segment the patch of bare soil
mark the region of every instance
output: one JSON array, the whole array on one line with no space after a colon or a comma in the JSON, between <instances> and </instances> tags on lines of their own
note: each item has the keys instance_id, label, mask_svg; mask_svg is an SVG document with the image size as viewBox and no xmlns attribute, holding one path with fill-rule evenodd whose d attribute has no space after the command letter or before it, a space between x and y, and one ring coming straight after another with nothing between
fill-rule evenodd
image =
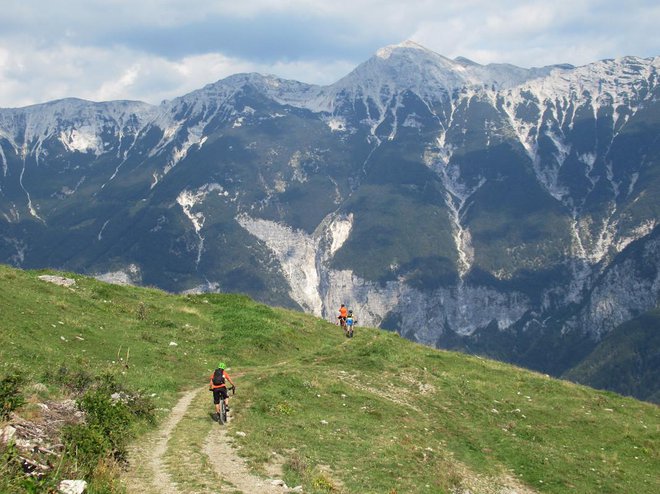
<instances>
[{"instance_id":1,"label":"patch of bare soil","mask_svg":"<svg viewBox=\"0 0 660 494\"><path fill-rule=\"evenodd\" d=\"M462 486L453 490L451 494L471 494L475 493L482 494L535 494L538 492L519 482L513 477L506 475L494 478L485 476L476 475L470 471L465 471Z\"/></svg>"}]
</instances>

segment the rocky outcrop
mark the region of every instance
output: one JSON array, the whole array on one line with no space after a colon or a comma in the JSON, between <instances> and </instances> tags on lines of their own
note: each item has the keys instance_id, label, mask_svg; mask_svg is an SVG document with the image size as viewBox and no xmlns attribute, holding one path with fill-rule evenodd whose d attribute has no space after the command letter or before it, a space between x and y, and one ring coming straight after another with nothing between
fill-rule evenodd
<instances>
[{"instance_id":1,"label":"rocky outcrop","mask_svg":"<svg viewBox=\"0 0 660 494\"><path fill-rule=\"evenodd\" d=\"M657 306L660 302L660 231L656 231L653 235L623 253L598 280L588 299L586 306L575 319L566 324L590 334L599 339L621 324Z\"/></svg>"}]
</instances>

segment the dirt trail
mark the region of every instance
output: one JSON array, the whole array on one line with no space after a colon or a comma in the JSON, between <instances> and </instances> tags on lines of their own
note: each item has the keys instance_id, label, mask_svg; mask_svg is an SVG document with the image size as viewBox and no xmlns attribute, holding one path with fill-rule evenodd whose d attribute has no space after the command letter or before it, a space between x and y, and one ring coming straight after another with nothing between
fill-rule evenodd
<instances>
[{"instance_id":1,"label":"dirt trail","mask_svg":"<svg viewBox=\"0 0 660 494\"><path fill-rule=\"evenodd\" d=\"M174 428L184 415L198 390L191 390L184 394L173 409L167 420L159 430L158 438L152 450L152 455L149 462L154 472L154 486L161 486L161 491L176 493L179 491L171 480L165 468L163 457L167 450L167 444Z\"/></svg>"},{"instance_id":2,"label":"dirt trail","mask_svg":"<svg viewBox=\"0 0 660 494\"><path fill-rule=\"evenodd\" d=\"M226 427L220 426L212 429L205 442L203 450L206 455L211 459L211 463L215 472L240 491L246 494L256 493L265 494L281 494L289 491L281 486L273 485L270 480L260 478L251 474L245 462L241 457L237 456L228 436Z\"/></svg>"},{"instance_id":3,"label":"dirt trail","mask_svg":"<svg viewBox=\"0 0 660 494\"><path fill-rule=\"evenodd\" d=\"M122 480L129 493L142 493L146 494L165 493L179 494L179 490L172 481L165 467L163 458L167 449L167 444L176 425L184 415L194 397L200 391L195 389L187 392L181 397L166 420L158 430L149 434L136 444L129 448L129 456L131 463L131 469L123 475Z\"/></svg>"},{"instance_id":4,"label":"dirt trail","mask_svg":"<svg viewBox=\"0 0 660 494\"><path fill-rule=\"evenodd\" d=\"M202 392L207 392L205 388L191 390L184 393L159 429L143 438L128 451L131 462L131 468L123 477L123 482L129 494L178 494L189 491L184 485L178 486L172 481L164 459L168 451L168 444L176 427L182 419L192 412L189 408L195 397ZM250 473L245 461L237 455L227 431L232 421L227 425L214 424L205 440L203 445L199 445L216 475L232 487L227 487L227 492L235 493L239 491L245 494L282 494L290 491L283 486L273 485L271 480L261 478ZM200 475L204 475L200 464Z\"/></svg>"}]
</instances>

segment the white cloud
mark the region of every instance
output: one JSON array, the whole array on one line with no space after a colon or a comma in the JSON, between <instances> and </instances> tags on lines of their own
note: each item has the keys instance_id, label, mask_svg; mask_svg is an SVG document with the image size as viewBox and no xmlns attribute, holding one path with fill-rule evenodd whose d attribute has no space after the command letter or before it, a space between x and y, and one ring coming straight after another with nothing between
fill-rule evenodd
<instances>
[{"instance_id":1,"label":"white cloud","mask_svg":"<svg viewBox=\"0 0 660 494\"><path fill-rule=\"evenodd\" d=\"M236 73L245 72L257 72L274 74L284 78L293 78L311 83L331 83L335 80L327 80L327 73L345 74L353 68L350 62L318 63L310 61L275 61L271 63L257 63L232 58L216 53L189 56L174 60L133 51L119 47L110 48L80 47L60 43L47 50L41 47L24 47L22 53L0 48L0 107L18 107L65 97L77 97L94 101L105 101L119 99L137 99L155 104L200 88L205 85Z\"/></svg>"}]
</instances>

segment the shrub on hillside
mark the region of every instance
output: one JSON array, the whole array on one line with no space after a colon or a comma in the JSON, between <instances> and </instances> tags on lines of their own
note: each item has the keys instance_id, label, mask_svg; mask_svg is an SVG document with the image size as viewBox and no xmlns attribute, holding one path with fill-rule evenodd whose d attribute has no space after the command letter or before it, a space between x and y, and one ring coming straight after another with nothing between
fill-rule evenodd
<instances>
[{"instance_id":1,"label":"shrub on hillside","mask_svg":"<svg viewBox=\"0 0 660 494\"><path fill-rule=\"evenodd\" d=\"M77 395L81 394L91 387L94 382L94 377L88 372L84 370L72 370L63 364L60 367L57 372L57 381L68 391Z\"/></svg>"},{"instance_id":2,"label":"shrub on hillside","mask_svg":"<svg viewBox=\"0 0 660 494\"><path fill-rule=\"evenodd\" d=\"M62 438L67 456L75 458L75 462L78 472L82 473L85 477L91 475L99 460L110 455L112 448L110 440L102 435L104 434L97 428L81 424L66 426L62 432Z\"/></svg>"},{"instance_id":3,"label":"shrub on hillside","mask_svg":"<svg viewBox=\"0 0 660 494\"><path fill-rule=\"evenodd\" d=\"M85 423L69 426L63 432L63 439L68 455L75 457L79 469L87 475L92 474L97 466L105 459L123 461L126 456L126 446L132 435L131 430L134 423L139 420L153 421L155 417L153 405L149 399L127 390L117 382L113 375L107 374L96 378L96 382L77 402L78 406L85 414Z\"/></svg>"},{"instance_id":4,"label":"shrub on hillside","mask_svg":"<svg viewBox=\"0 0 660 494\"><path fill-rule=\"evenodd\" d=\"M25 401L20 391L20 389L25 382L25 378L21 375L17 373L12 373L0 379L0 419L4 419L8 417L10 413L20 407Z\"/></svg>"},{"instance_id":5,"label":"shrub on hillside","mask_svg":"<svg viewBox=\"0 0 660 494\"><path fill-rule=\"evenodd\" d=\"M79 407L85 412L87 428L92 431L100 433L108 442L112 453L116 458L120 458L124 456L124 446L129 435L129 429L134 419L130 409L123 401L115 400L102 389L98 389L87 392L79 402Z\"/></svg>"},{"instance_id":6,"label":"shrub on hillside","mask_svg":"<svg viewBox=\"0 0 660 494\"><path fill-rule=\"evenodd\" d=\"M138 392L133 391L118 383L114 375L110 373L106 373L96 378L97 382L95 389L109 396L115 402L119 401L125 406L134 418L151 422L155 420L155 407L152 400Z\"/></svg>"}]
</instances>

